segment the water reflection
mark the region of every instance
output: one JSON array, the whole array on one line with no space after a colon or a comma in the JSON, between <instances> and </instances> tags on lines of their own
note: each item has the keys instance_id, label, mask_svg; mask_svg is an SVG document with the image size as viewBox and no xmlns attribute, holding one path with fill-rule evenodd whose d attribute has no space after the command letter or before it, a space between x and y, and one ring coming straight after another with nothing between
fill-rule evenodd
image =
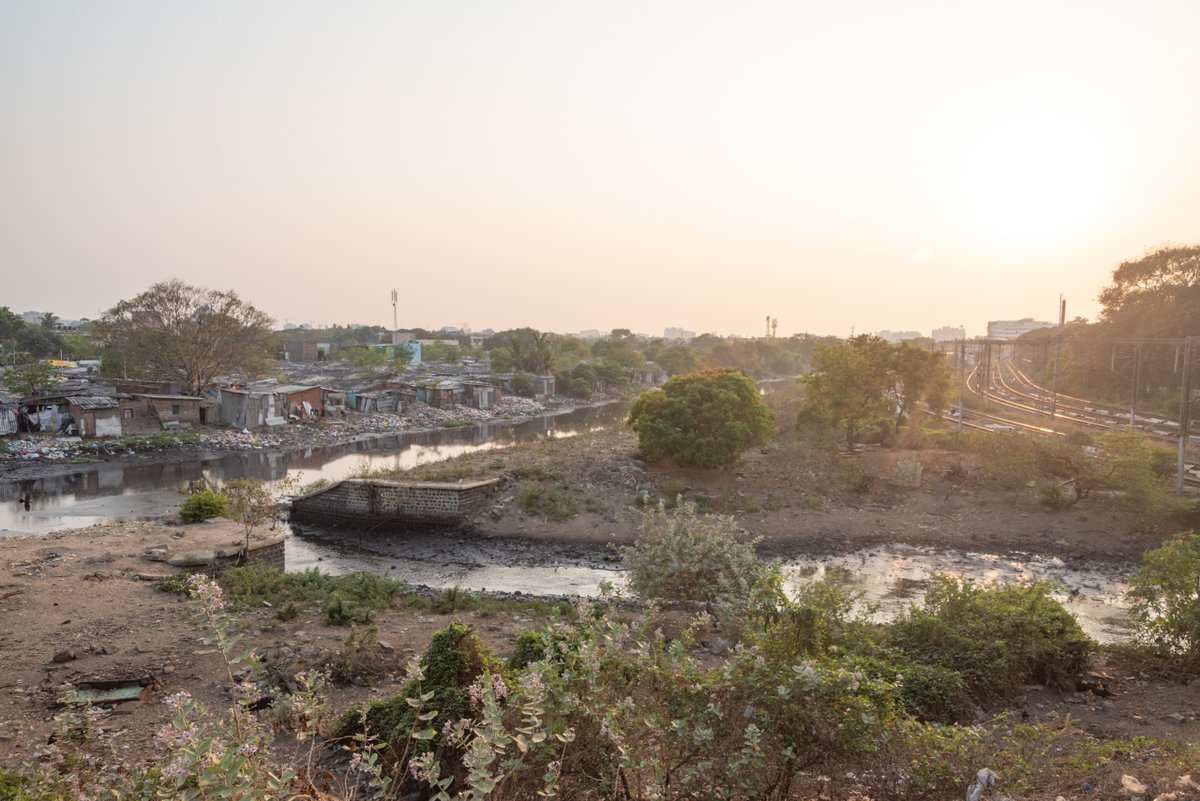
<instances>
[{"instance_id":1,"label":"water reflection","mask_svg":"<svg viewBox=\"0 0 1200 801\"><path fill-rule=\"evenodd\" d=\"M218 483L235 478L258 478L272 483L292 474L305 483L323 479L335 482L361 471L385 468L406 469L470 452L505 447L521 442L569 436L621 422L628 405L615 403L541 417L521 423L490 422L475 426L366 437L346 443L289 450L260 449L221 453L156 464L119 465L105 463L83 466L69 475L24 481L0 481L0 535L45 532L68 528L78 528L122 519L154 517L175 512L180 502L179 493L195 480Z\"/></svg>"},{"instance_id":2,"label":"water reflection","mask_svg":"<svg viewBox=\"0 0 1200 801\"><path fill-rule=\"evenodd\" d=\"M387 575L411 583L442 589L453 588L547 595L600 596L602 585L625 586L626 576L610 549L604 547L480 540L450 535L380 535L312 529L288 540L287 570L317 569L334 574L365 571ZM983 583L1025 584L1047 580L1059 588L1053 594L1077 619L1085 633L1102 643L1129 639L1129 621L1123 596L1126 577L1119 571L1105 567L1067 565L1055 558L1033 556L1016 558L983 553L958 553L900 544L838 556L793 559L783 565L786 591L793 595L805 584L825 577L861 595L860 611L873 611L873 618L883 623L907 612L909 608L922 602L932 574L941 573L968 578Z\"/></svg>"}]
</instances>

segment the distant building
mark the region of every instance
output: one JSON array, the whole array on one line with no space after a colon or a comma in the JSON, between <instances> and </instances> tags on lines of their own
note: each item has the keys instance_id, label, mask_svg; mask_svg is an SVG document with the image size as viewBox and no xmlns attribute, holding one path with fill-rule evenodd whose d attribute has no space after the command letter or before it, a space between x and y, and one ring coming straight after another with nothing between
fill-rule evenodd
<instances>
[{"instance_id":1,"label":"distant building","mask_svg":"<svg viewBox=\"0 0 1200 801\"><path fill-rule=\"evenodd\" d=\"M947 342L965 339L966 335L965 328L961 326L956 327L950 326L945 326L933 330L931 336L935 343Z\"/></svg>"},{"instance_id":2,"label":"distant building","mask_svg":"<svg viewBox=\"0 0 1200 801\"><path fill-rule=\"evenodd\" d=\"M592 340L599 339L602 335L600 331L596 329L588 329L581 331L577 334L578 338L585 340Z\"/></svg>"},{"instance_id":3,"label":"distant building","mask_svg":"<svg viewBox=\"0 0 1200 801\"><path fill-rule=\"evenodd\" d=\"M1014 340L1031 331L1047 328L1054 327L1053 323L1033 320L1033 318L1023 318L1019 320L997 321L989 321L987 328L987 339Z\"/></svg>"},{"instance_id":4,"label":"distant building","mask_svg":"<svg viewBox=\"0 0 1200 801\"><path fill-rule=\"evenodd\" d=\"M688 341L696 337L696 332L675 327L669 327L664 330L664 338L668 340Z\"/></svg>"},{"instance_id":5,"label":"distant building","mask_svg":"<svg viewBox=\"0 0 1200 801\"><path fill-rule=\"evenodd\" d=\"M923 336L920 332L914 331L896 331L885 330L876 332L876 336L892 344L921 338Z\"/></svg>"}]
</instances>

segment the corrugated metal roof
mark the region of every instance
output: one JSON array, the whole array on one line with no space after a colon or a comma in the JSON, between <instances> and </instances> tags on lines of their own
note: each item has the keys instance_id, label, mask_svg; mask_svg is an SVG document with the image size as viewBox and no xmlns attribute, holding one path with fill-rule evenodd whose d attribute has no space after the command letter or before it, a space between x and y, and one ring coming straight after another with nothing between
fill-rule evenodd
<instances>
[{"instance_id":1,"label":"corrugated metal roof","mask_svg":"<svg viewBox=\"0 0 1200 801\"><path fill-rule=\"evenodd\" d=\"M117 407L118 403L114 398L99 396L74 396L69 399L71 404L78 406L81 410L95 410L113 408Z\"/></svg>"}]
</instances>

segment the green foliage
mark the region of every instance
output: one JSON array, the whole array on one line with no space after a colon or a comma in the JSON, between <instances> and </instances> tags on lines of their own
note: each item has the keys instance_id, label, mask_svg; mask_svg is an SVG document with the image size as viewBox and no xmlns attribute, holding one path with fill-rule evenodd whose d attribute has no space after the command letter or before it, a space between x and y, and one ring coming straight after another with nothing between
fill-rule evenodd
<instances>
[{"instance_id":1,"label":"green foliage","mask_svg":"<svg viewBox=\"0 0 1200 801\"><path fill-rule=\"evenodd\" d=\"M404 590L404 583L370 573L358 573L335 577L324 574L315 569L290 573L263 566L230 568L221 574L220 581L230 603L240 607L258 607L266 603L278 609L290 604L302 607L321 603L329 619L329 609L332 604L341 610L334 615L342 622L357 622L367 613L391 608Z\"/></svg>"},{"instance_id":2,"label":"green foliage","mask_svg":"<svg viewBox=\"0 0 1200 801\"><path fill-rule=\"evenodd\" d=\"M700 515L693 502L684 502L671 512L661 504L643 513L638 542L619 549L628 572L630 589L641 598L648 600L708 602L722 608L744 609L761 583L769 581L778 569L759 560L751 544L738 541L736 524L731 517L719 515Z\"/></svg>"},{"instance_id":3,"label":"green foliage","mask_svg":"<svg viewBox=\"0 0 1200 801\"><path fill-rule=\"evenodd\" d=\"M245 533L245 544L248 549L251 531L255 528L278 519L282 513L282 505L276 501L267 485L262 480L246 478L228 480L223 486L221 492L225 499L227 512L230 518L242 525Z\"/></svg>"},{"instance_id":4,"label":"green foliage","mask_svg":"<svg viewBox=\"0 0 1200 801\"><path fill-rule=\"evenodd\" d=\"M205 490L187 496L179 508L180 519L186 523L197 523L215 517L220 517L226 515L226 497L221 493L210 490Z\"/></svg>"},{"instance_id":5,"label":"green foliage","mask_svg":"<svg viewBox=\"0 0 1200 801\"><path fill-rule=\"evenodd\" d=\"M767 442L772 431L773 416L761 399L752 381L743 372L731 370L713 370L673 378L660 389L642 394L632 407L628 422L638 436L640 448L650 461L669 459L679 466L711 468L733 463L744 449Z\"/></svg>"},{"instance_id":6,"label":"green foliage","mask_svg":"<svg viewBox=\"0 0 1200 801\"><path fill-rule=\"evenodd\" d=\"M1141 640L1161 653L1180 662L1188 671L1200 671L1200 534L1190 531L1180 533L1160 546L1144 553L1142 567L1130 580L1131 613L1140 626L1138 634Z\"/></svg>"},{"instance_id":7,"label":"green foliage","mask_svg":"<svg viewBox=\"0 0 1200 801\"><path fill-rule=\"evenodd\" d=\"M271 355L270 330L273 322L269 316L243 301L234 292L221 292L189 286L176 279L156 284L134 298L122 301L107 311L95 325L97 338L105 349L105 365L118 364L128 375L181 381L194 396L218 374L256 375L262 373Z\"/></svg>"},{"instance_id":8,"label":"green foliage","mask_svg":"<svg viewBox=\"0 0 1200 801\"><path fill-rule=\"evenodd\" d=\"M911 611L889 628L890 642L912 661L954 670L963 676L966 688L977 702L987 705L1006 699L1023 684L1034 682L1055 687L1071 686L1092 646L1072 616L1050 596L1050 587L1043 582L1025 586L1014 585L980 588L971 582L942 575L934 577L927 591L924 607Z\"/></svg>"},{"instance_id":9,"label":"green foliage","mask_svg":"<svg viewBox=\"0 0 1200 801\"><path fill-rule=\"evenodd\" d=\"M562 486L556 484L545 486L535 483L522 483L518 501L522 510L531 515L538 516L549 522L561 522L569 519L578 514L578 507L574 500Z\"/></svg>"},{"instance_id":10,"label":"green foliage","mask_svg":"<svg viewBox=\"0 0 1200 801\"><path fill-rule=\"evenodd\" d=\"M414 744L418 753L436 750L442 759L448 761L457 755L453 749L442 747L442 737L448 724L474 716L469 690L477 677L486 672L499 672L499 663L469 627L456 623L435 632L422 659L416 676L405 683L395 696L347 710L336 725L335 736L346 738L363 735L376 738L388 745L393 755L406 754ZM418 731L425 732L416 743L409 743Z\"/></svg>"},{"instance_id":11,"label":"green foliage","mask_svg":"<svg viewBox=\"0 0 1200 801\"><path fill-rule=\"evenodd\" d=\"M30 396L42 394L53 390L57 385L53 369L47 362L39 360L20 365L13 366L0 371L0 382L12 392Z\"/></svg>"},{"instance_id":12,"label":"green foliage","mask_svg":"<svg viewBox=\"0 0 1200 801\"><path fill-rule=\"evenodd\" d=\"M1176 338L1193 334L1195 321L1200 315L1200 296L1195 291L1200 270L1200 245L1181 246L1169 245L1148 253L1137 261L1125 261L1114 270L1112 283L1101 292L1099 299L1102 306L1101 317L1118 336Z\"/></svg>"},{"instance_id":13,"label":"green foliage","mask_svg":"<svg viewBox=\"0 0 1200 801\"><path fill-rule=\"evenodd\" d=\"M951 386L951 378L940 353L927 351L907 343L892 345L877 337L862 335L844 344L817 346L813 358L813 371L802 378L809 398L797 418L798 425L809 430L838 429L843 430L848 447L853 448L862 433L879 422L891 417L893 432L898 432L917 404L922 403L935 412L943 409Z\"/></svg>"}]
</instances>

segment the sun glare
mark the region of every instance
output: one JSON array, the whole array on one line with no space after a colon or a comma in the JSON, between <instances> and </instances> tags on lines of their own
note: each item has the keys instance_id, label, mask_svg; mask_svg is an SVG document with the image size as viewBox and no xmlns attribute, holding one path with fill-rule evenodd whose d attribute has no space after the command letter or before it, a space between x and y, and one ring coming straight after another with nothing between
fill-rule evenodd
<instances>
[{"instance_id":1,"label":"sun glare","mask_svg":"<svg viewBox=\"0 0 1200 801\"><path fill-rule=\"evenodd\" d=\"M980 235L996 243L1019 248L1054 244L1100 224L1107 201L1108 181L1103 149L1096 133L1075 122L1043 117L1009 121L986 130L964 157L959 194L964 221Z\"/></svg>"}]
</instances>

